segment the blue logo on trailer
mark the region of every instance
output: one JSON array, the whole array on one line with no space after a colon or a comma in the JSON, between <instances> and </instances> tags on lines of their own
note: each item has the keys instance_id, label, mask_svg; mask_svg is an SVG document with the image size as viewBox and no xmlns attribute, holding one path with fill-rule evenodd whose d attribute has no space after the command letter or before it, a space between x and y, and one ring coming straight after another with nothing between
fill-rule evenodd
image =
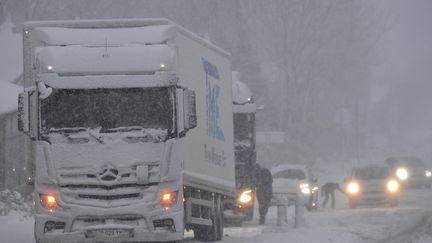
<instances>
[{"instance_id":1,"label":"blue logo on trailer","mask_svg":"<svg viewBox=\"0 0 432 243\"><path fill-rule=\"evenodd\" d=\"M219 85L220 79L218 68L214 65L203 58L202 59L203 65L206 75L206 93L207 115L207 135L217 139L221 141L225 141L224 133L222 129L220 128L219 123L220 114L219 105L219 100L221 92L221 86Z\"/></svg>"}]
</instances>

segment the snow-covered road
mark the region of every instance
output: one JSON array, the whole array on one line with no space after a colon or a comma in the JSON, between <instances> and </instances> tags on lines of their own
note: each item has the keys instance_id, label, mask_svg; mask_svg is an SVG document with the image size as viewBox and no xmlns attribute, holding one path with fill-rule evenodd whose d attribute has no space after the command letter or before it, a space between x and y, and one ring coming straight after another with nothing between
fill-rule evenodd
<instances>
[{"instance_id":1,"label":"snow-covered road","mask_svg":"<svg viewBox=\"0 0 432 243\"><path fill-rule=\"evenodd\" d=\"M296 230L291 223L281 228L276 227L275 213L274 208L269 214L269 221L267 225L263 227L256 226L256 220L248 224L241 228L229 228L225 230L226 235L224 242L234 243L243 242L285 242L288 238L290 242L359 242L387 242L392 239L398 239L400 232L406 232L405 236L411 240L410 236L416 227L424 227L420 222L425 222L432 214L430 203L432 196L432 190L417 190L413 191L407 191L402 195L400 207L396 208L374 207L365 207L352 210L347 208L346 202L339 203L340 207L334 210L320 210L317 212L306 213L306 218L307 226ZM429 241L421 241L421 243L425 243Z\"/></svg>"},{"instance_id":2,"label":"snow-covered road","mask_svg":"<svg viewBox=\"0 0 432 243\"><path fill-rule=\"evenodd\" d=\"M306 226L298 229L293 227L293 212L290 208L291 221L282 227L276 227L276 209L271 207L266 226L258 226L256 218L242 227L230 227L225 229L225 236L223 242L228 243L257 242L324 242L341 243L353 242L357 243L364 242L408 242L423 243L432 242L432 235L430 231L432 224L432 212L430 204L432 197L432 190L416 190L404 192L401 199L400 206L396 208L375 207L369 208L348 209L345 200L339 197L337 210L326 209L315 212L306 212ZM32 229L34 220L23 218L16 214L8 216L0 216L0 242L9 243L29 243L34 242ZM192 233L186 233L186 242L193 242Z\"/></svg>"}]
</instances>

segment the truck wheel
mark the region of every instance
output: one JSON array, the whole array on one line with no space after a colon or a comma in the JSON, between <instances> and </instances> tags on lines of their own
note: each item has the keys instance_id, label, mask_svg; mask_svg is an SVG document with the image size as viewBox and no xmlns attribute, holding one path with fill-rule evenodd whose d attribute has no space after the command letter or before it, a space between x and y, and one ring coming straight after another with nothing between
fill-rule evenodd
<instances>
[{"instance_id":1,"label":"truck wheel","mask_svg":"<svg viewBox=\"0 0 432 243\"><path fill-rule=\"evenodd\" d=\"M218 233L220 232L218 225L219 224L220 225L218 218L217 211L218 213L219 209L217 209L217 200L218 202L217 195L214 200L215 204L215 208L211 209L210 216L210 220L212 221L212 225L210 226L204 226L202 225L194 227L194 236L195 240L206 242L212 242L217 241L218 237Z\"/></svg>"}]
</instances>

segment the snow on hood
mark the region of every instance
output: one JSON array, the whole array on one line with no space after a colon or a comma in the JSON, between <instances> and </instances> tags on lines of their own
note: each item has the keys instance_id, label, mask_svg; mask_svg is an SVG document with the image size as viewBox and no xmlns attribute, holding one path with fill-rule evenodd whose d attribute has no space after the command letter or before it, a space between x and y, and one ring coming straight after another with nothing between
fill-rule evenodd
<instances>
[{"instance_id":1,"label":"snow on hood","mask_svg":"<svg viewBox=\"0 0 432 243\"><path fill-rule=\"evenodd\" d=\"M127 166L135 165L144 162L154 162L161 161L163 154L165 143L137 143L133 144L120 142L115 144L53 144L49 146L51 154L51 158L56 168L71 168L90 167L99 168L104 165Z\"/></svg>"},{"instance_id":2,"label":"snow on hood","mask_svg":"<svg viewBox=\"0 0 432 243\"><path fill-rule=\"evenodd\" d=\"M34 33L37 39L49 46L72 45L93 45L118 44L161 44L173 39L177 32L176 26L172 25L157 25L155 26L129 28L92 29L67 28L53 27L39 27L34 30Z\"/></svg>"},{"instance_id":3,"label":"snow on hood","mask_svg":"<svg viewBox=\"0 0 432 243\"><path fill-rule=\"evenodd\" d=\"M160 129L146 129L143 131L126 131L126 128L117 128L122 131L111 133L98 133L94 130L82 131L68 134L56 133L58 132L47 134L52 144L48 147L51 151L52 160L57 168L63 168L90 167L94 166L99 167L103 165L129 166L144 162L154 162L161 161L165 144L160 142L167 136L167 131Z\"/></svg>"},{"instance_id":4,"label":"snow on hood","mask_svg":"<svg viewBox=\"0 0 432 243\"><path fill-rule=\"evenodd\" d=\"M0 81L0 114L1 114L17 110L18 106L18 94L23 91L23 87L10 83Z\"/></svg>"},{"instance_id":5,"label":"snow on hood","mask_svg":"<svg viewBox=\"0 0 432 243\"><path fill-rule=\"evenodd\" d=\"M12 30L15 27L8 18L0 27L0 45L1 49L0 60L0 82L11 82L15 79L19 77L22 72L23 68L22 53L22 35L13 33ZM3 93L0 95L1 103L3 103ZM7 91L3 91L3 89L1 89L2 92L7 93Z\"/></svg>"}]
</instances>

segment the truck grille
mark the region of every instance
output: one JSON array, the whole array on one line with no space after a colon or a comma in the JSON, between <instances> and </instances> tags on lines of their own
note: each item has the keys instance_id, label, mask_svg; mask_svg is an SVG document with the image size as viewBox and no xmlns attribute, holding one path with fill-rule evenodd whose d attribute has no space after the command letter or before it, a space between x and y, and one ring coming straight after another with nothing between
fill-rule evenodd
<instances>
[{"instance_id":1,"label":"truck grille","mask_svg":"<svg viewBox=\"0 0 432 243\"><path fill-rule=\"evenodd\" d=\"M59 182L61 190L61 199L67 203L103 207L114 207L123 206L138 202L146 202L150 203L157 199L159 175L159 165L149 165L148 170L148 183L143 185L138 183L137 166L123 168L109 169L116 173L106 173L101 176L101 172L91 168L87 169L61 169L58 171L59 175ZM107 177L105 174L109 174Z\"/></svg>"}]
</instances>

